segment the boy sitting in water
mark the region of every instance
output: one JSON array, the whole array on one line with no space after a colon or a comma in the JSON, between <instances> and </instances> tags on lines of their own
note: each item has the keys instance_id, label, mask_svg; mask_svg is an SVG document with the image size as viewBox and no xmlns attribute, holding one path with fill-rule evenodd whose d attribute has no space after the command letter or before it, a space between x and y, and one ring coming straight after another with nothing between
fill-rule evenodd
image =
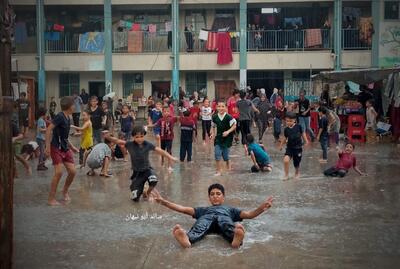
<instances>
[{"instance_id":1,"label":"boy sitting in water","mask_svg":"<svg viewBox=\"0 0 400 269\"><path fill-rule=\"evenodd\" d=\"M249 155L250 155L254 165L251 168L251 172L260 172L258 171L266 172L270 172L272 171L272 167L269 155L268 155L263 146L256 143L253 141L255 140L252 134L248 134L246 138L248 151Z\"/></svg>"},{"instance_id":2,"label":"boy sitting in water","mask_svg":"<svg viewBox=\"0 0 400 269\"><path fill-rule=\"evenodd\" d=\"M239 209L223 205L225 198L225 192L224 187L220 184L211 184L208 189L208 195L211 206L207 207L199 207L195 208L182 206L171 202L165 199L156 191L154 191L155 200L162 205L175 211L191 216L197 220L188 233L179 225L176 225L173 230L173 235L182 247L187 248L191 247L192 244L200 240L209 233L216 233L221 235L230 243L233 248L239 248L242 244L245 233L244 227L239 223L235 223L241 221L244 219L252 219L258 216L271 207L273 199L271 196L266 200L256 209L252 211L243 211Z\"/></svg>"}]
</instances>

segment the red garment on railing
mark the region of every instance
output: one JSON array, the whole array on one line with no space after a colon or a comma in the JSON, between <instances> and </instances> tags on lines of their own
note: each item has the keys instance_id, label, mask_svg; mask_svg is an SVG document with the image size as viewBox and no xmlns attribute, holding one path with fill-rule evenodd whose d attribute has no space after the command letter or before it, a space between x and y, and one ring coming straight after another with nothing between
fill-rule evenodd
<instances>
[{"instance_id":1,"label":"red garment on railing","mask_svg":"<svg viewBox=\"0 0 400 269\"><path fill-rule=\"evenodd\" d=\"M217 49L217 33L215 32L210 32L208 33L207 46L207 50L210 51L216 51Z\"/></svg>"},{"instance_id":2,"label":"red garment on railing","mask_svg":"<svg viewBox=\"0 0 400 269\"><path fill-rule=\"evenodd\" d=\"M222 65L231 63L233 60L231 45L231 41L229 33L225 32L221 33L217 33L217 43L218 53L217 60L217 64Z\"/></svg>"},{"instance_id":3,"label":"red garment on railing","mask_svg":"<svg viewBox=\"0 0 400 269\"><path fill-rule=\"evenodd\" d=\"M305 47L311 47L318 46L322 45L322 40L321 29L306 29L306 42Z\"/></svg>"}]
</instances>

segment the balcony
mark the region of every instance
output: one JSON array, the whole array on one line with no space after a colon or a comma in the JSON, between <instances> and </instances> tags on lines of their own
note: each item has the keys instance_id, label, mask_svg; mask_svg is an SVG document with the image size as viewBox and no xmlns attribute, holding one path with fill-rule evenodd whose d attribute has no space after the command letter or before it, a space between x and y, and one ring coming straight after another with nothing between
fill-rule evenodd
<instances>
[{"instance_id":1,"label":"balcony","mask_svg":"<svg viewBox=\"0 0 400 269\"><path fill-rule=\"evenodd\" d=\"M371 41L365 40L362 39L361 31L358 29L342 29L342 49L347 50L370 50L371 48Z\"/></svg>"}]
</instances>

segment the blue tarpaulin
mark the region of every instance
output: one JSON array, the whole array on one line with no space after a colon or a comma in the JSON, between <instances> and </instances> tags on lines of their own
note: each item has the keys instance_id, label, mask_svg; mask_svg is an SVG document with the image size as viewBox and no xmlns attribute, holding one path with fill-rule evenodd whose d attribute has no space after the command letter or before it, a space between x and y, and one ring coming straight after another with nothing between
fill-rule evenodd
<instances>
[{"instance_id":1,"label":"blue tarpaulin","mask_svg":"<svg viewBox=\"0 0 400 269\"><path fill-rule=\"evenodd\" d=\"M105 42L104 37L104 33L102 32L87 32L89 33L81 34L79 37L79 52L96 53L103 53L104 51Z\"/></svg>"}]
</instances>

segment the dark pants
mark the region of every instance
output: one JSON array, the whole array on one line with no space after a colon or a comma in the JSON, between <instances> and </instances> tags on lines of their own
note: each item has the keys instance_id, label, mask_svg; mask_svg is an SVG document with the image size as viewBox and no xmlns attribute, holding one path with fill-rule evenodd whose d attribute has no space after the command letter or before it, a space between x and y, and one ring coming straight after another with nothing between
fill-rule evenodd
<instances>
[{"instance_id":1,"label":"dark pants","mask_svg":"<svg viewBox=\"0 0 400 269\"><path fill-rule=\"evenodd\" d=\"M258 119L257 124L259 135L259 141L261 141L264 134L269 124L267 120L262 120Z\"/></svg>"},{"instance_id":2,"label":"dark pants","mask_svg":"<svg viewBox=\"0 0 400 269\"><path fill-rule=\"evenodd\" d=\"M320 143L322 151L322 156L323 160L327 160L328 156L327 157L328 152L327 152L328 150L328 146L329 136L321 136L320 139Z\"/></svg>"},{"instance_id":3,"label":"dark pants","mask_svg":"<svg viewBox=\"0 0 400 269\"><path fill-rule=\"evenodd\" d=\"M348 171L343 169L339 169L335 167L332 167L324 171L324 175L326 176L337 177L344 177L347 173Z\"/></svg>"},{"instance_id":4,"label":"dark pants","mask_svg":"<svg viewBox=\"0 0 400 269\"><path fill-rule=\"evenodd\" d=\"M206 133L209 138L211 134L211 122L213 121L209 120L202 120L202 137L204 142L206 138Z\"/></svg>"},{"instance_id":5,"label":"dark pants","mask_svg":"<svg viewBox=\"0 0 400 269\"><path fill-rule=\"evenodd\" d=\"M187 153L187 160L188 162L192 161L192 142L182 141L181 140L180 149L180 160L182 163L185 159Z\"/></svg>"},{"instance_id":6,"label":"dark pants","mask_svg":"<svg viewBox=\"0 0 400 269\"><path fill-rule=\"evenodd\" d=\"M241 141L243 145L247 143L247 139L245 138L248 136L246 135L251 133L250 129L250 125L251 121L249 120L241 120L240 122L241 140Z\"/></svg>"},{"instance_id":7,"label":"dark pants","mask_svg":"<svg viewBox=\"0 0 400 269\"><path fill-rule=\"evenodd\" d=\"M74 125L79 127L80 113L74 113L72 114L73 120Z\"/></svg>"},{"instance_id":8,"label":"dark pants","mask_svg":"<svg viewBox=\"0 0 400 269\"><path fill-rule=\"evenodd\" d=\"M136 202L138 202L143 192L144 186L147 181L149 185L149 186L154 187L156 186L158 181L153 169L152 170L151 168L144 171L138 172L134 172L132 176L131 177L132 182L130 186L130 189L132 193L132 200Z\"/></svg>"},{"instance_id":9,"label":"dark pants","mask_svg":"<svg viewBox=\"0 0 400 269\"><path fill-rule=\"evenodd\" d=\"M233 240L234 235L235 225L231 218L224 216L220 216L211 214L209 215L205 215L198 219L187 234L189 240L192 244L202 239L208 234L214 233L222 235L224 239L231 243Z\"/></svg>"},{"instance_id":10,"label":"dark pants","mask_svg":"<svg viewBox=\"0 0 400 269\"><path fill-rule=\"evenodd\" d=\"M281 123L282 125L281 119L280 119L276 117L275 116L273 123L274 135L274 137L277 141L280 137L281 131Z\"/></svg>"},{"instance_id":11,"label":"dark pants","mask_svg":"<svg viewBox=\"0 0 400 269\"><path fill-rule=\"evenodd\" d=\"M40 165L44 165L46 159L45 152L45 140L44 140L37 138L36 140L39 146L39 154L38 163L39 167Z\"/></svg>"}]
</instances>

